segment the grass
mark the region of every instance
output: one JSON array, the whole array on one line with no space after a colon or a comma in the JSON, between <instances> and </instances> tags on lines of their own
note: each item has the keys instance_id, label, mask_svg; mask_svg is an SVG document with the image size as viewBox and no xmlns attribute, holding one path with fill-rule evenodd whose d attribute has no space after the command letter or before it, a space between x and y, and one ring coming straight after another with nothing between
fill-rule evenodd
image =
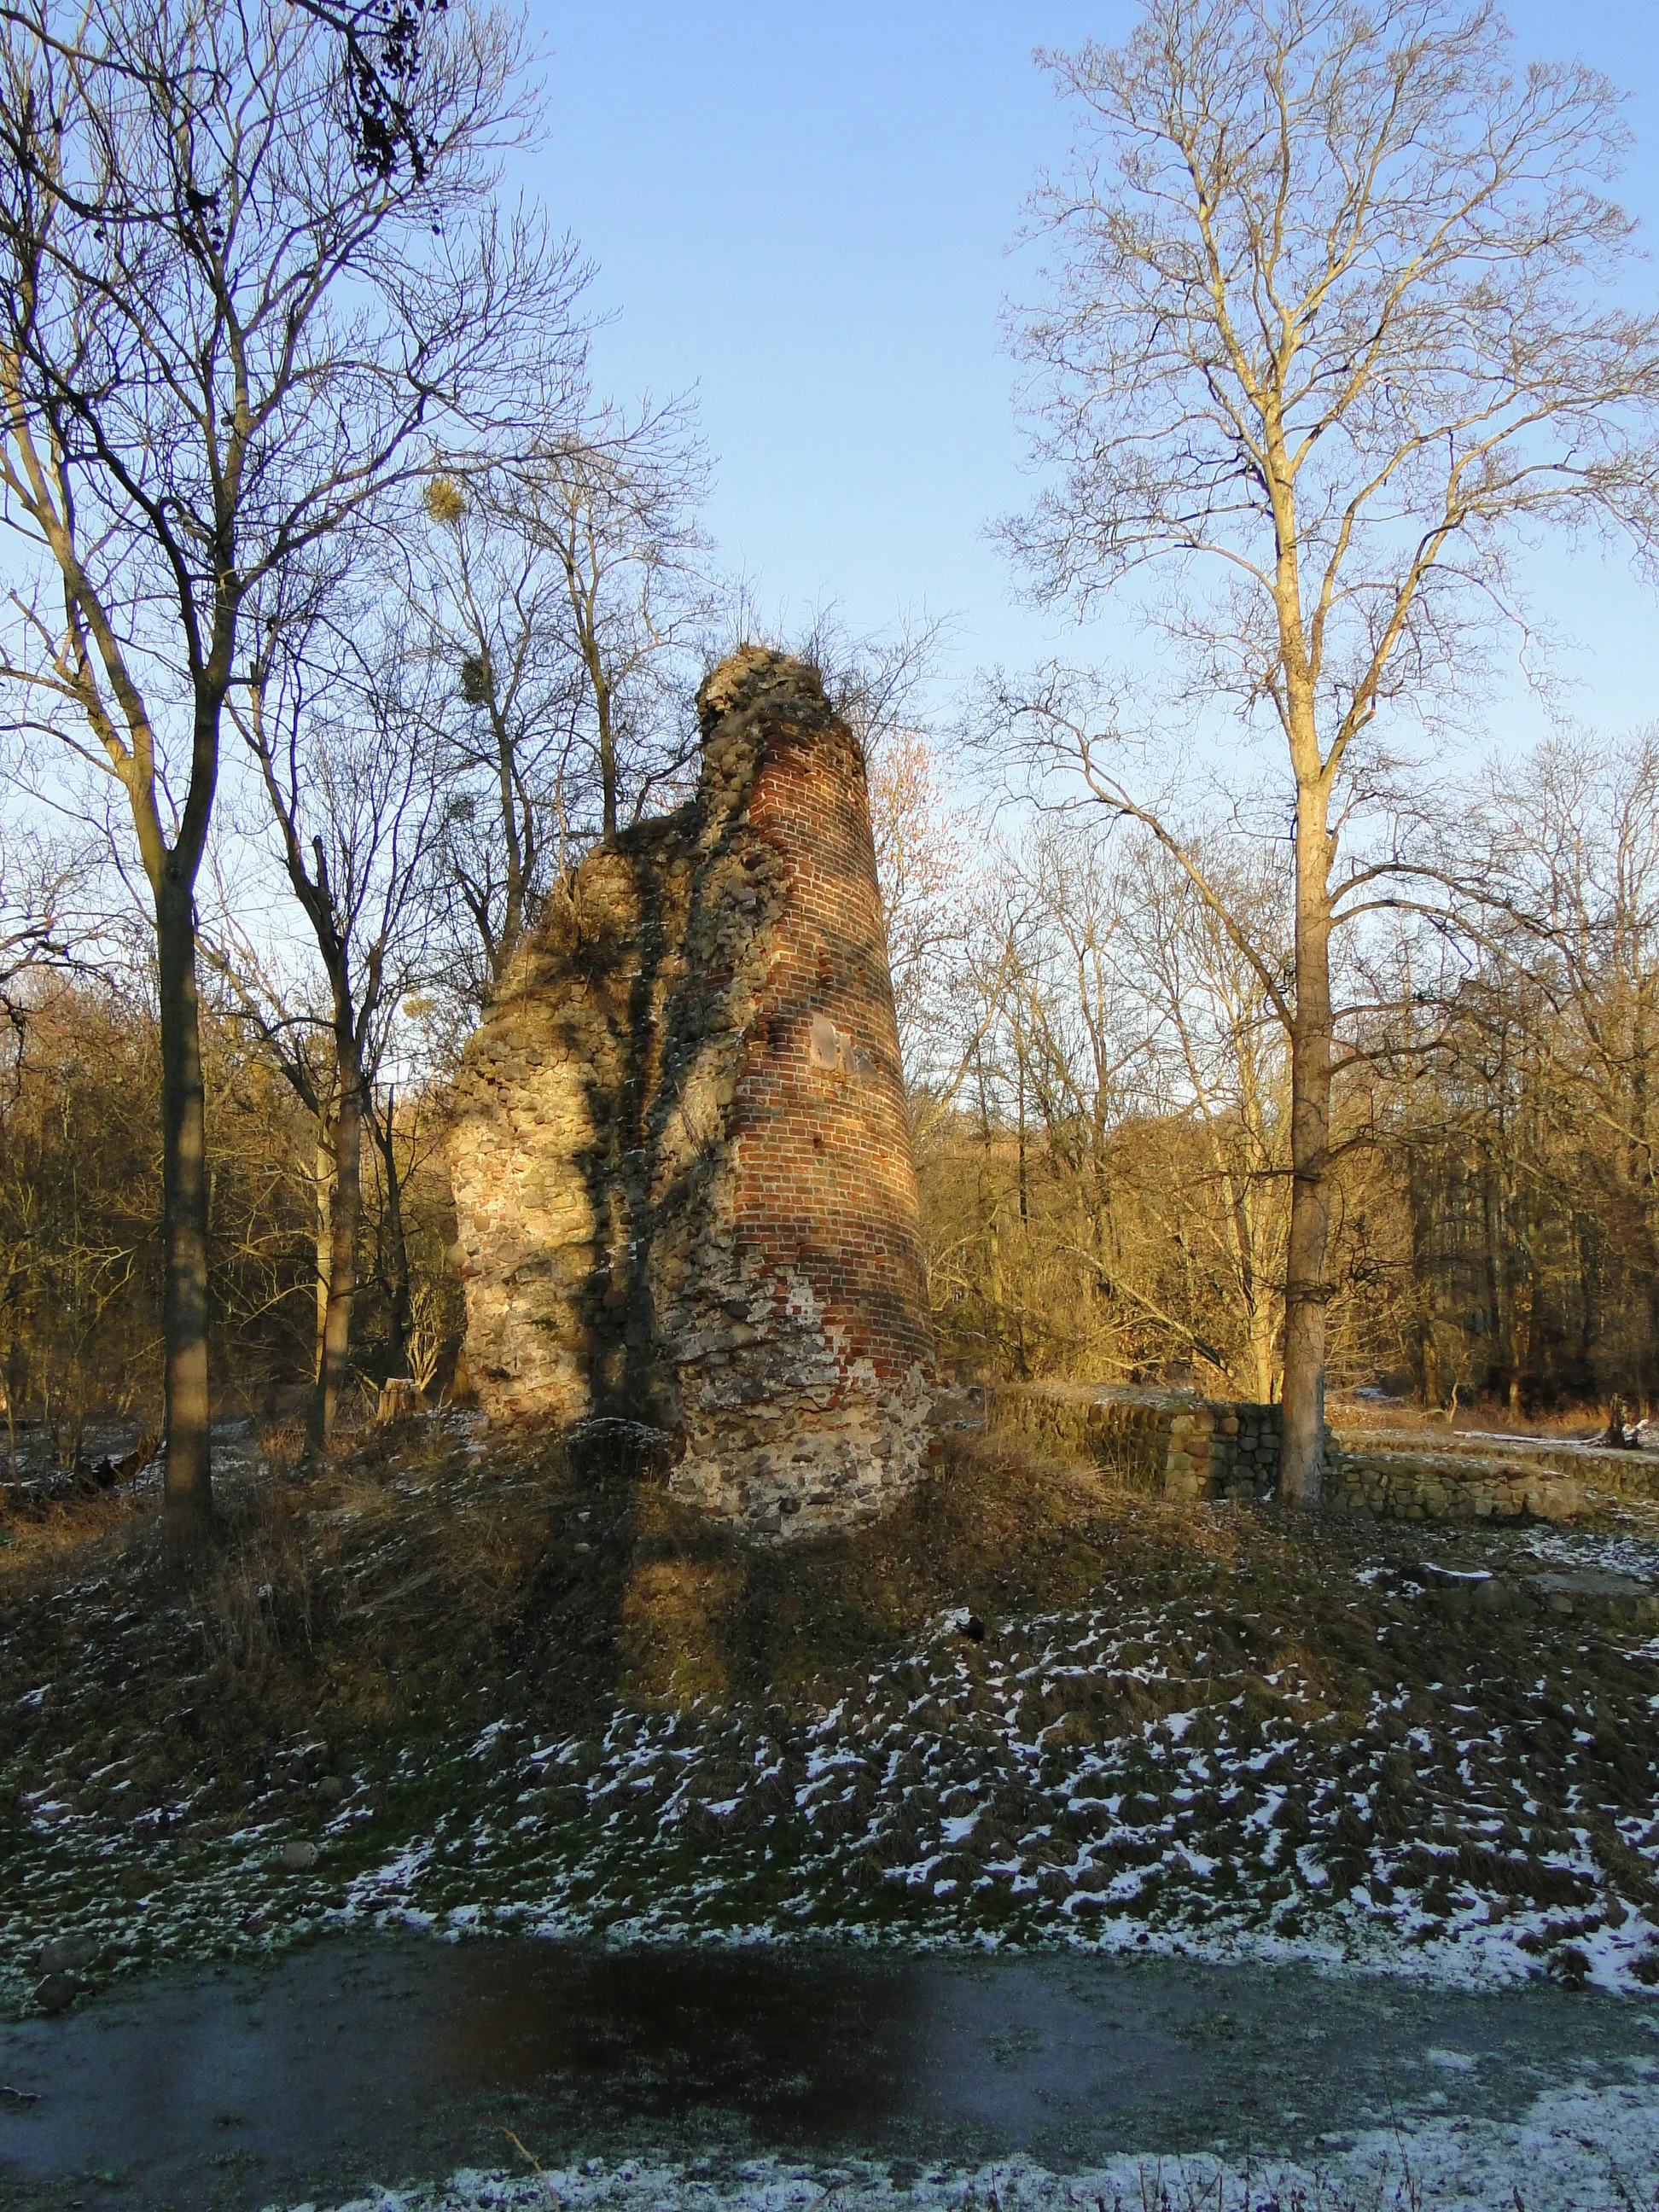
<instances>
[{"instance_id":1,"label":"grass","mask_svg":"<svg viewBox=\"0 0 1659 2212\"><path fill-rule=\"evenodd\" d=\"M1629 2180L1610 2147L1574 2139L1559 2129L1496 2166L1480 2159L1471 2173L1466 2156L1443 2140L1416 2145L1401 2128L1379 2131L1346 2156L1312 2166L1267 2158L1231 2161L1206 2155L1118 2159L1102 2172L1056 2174L1021 2158L971 2171L946 2169L906 2180L872 2162L802 2171L765 2160L746 2163L734 2183L712 2184L706 2163L694 2169L591 2161L577 2170L550 2170L514 2130L501 2129L522 2164L520 2179L501 2173L458 2175L439 2187L374 2197L378 2212L523 2212L534 2206L629 2212L687 2202L714 2208L799 2207L801 2212L1473 2212L1476 2205L1498 2212L1657 2212L1651 2185ZM370 2212L364 2198L342 2212Z\"/></svg>"},{"instance_id":2,"label":"grass","mask_svg":"<svg viewBox=\"0 0 1659 2212\"><path fill-rule=\"evenodd\" d=\"M1333 1397L1328 1406L1328 1419L1336 1433L1395 1434L1428 1448L1437 1437L1499 1435L1529 1438L1542 1443L1600 1443L1607 1434L1609 1415L1606 1404L1572 1404L1528 1413L1483 1400L1462 1401L1453 1416L1443 1408L1425 1408L1413 1401Z\"/></svg>"},{"instance_id":3,"label":"grass","mask_svg":"<svg viewBox=\"0 0 1659 2212\"><path fill-rule=\"evenodd\" d=\"M939 1472L884 1521L841 1539L767 1550L676 1506L647 1474L547 1434L477 1438L454 1418L376 1430L317 1471L279 1429L226 1498L218 1545L191 1578L168 1571L152 1499L98 1497L13 1516L0 1559L0 1929L21 1997L30 1948L68 1926L93 1928L110 1967L273 1940L338 1913L416 1912L478 1923L685 1930L814 1928L921 1940L1252 1942L1350 1955L1382 1949L1637 1984L1659 1981L1656 1656L1647 1624L1587 1600L1561 1615L1528 1600L1529 1531L1425 1528L1135 1498L1000 1438L953 1442ZM1650 1509L1633 1506L1610 1529L1547 1540L1555 1554L1659 1560ZM1504 1607L1477 1611L1440 1569L1496 1571ZM284 1867L283 1846L311 1840L320 1863Z\"/></svg>"}]
</instances>

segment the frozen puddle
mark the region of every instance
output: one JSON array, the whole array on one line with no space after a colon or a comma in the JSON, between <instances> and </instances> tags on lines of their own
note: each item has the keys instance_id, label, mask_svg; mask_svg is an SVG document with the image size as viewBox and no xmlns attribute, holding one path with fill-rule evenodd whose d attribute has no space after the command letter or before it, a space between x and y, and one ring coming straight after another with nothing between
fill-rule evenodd
<instances>
[{"instance_id":1,"label":"frozen puddle","mask_svg":"<svg viewBox=\"0 0 1659 2212\"><path fill-rule=\"evenodd\" d=\"M1090 1956L921 1955L799 1946L602 1948L517 1939L451 1942L389 1931L336 1937L262 1963L177 1970L118 1984L69 2016L0 2024L0 2201L9 2206L214 2207L548 2205L550 2188L568 2208L811 2204L830 2190L837 2206L963 2203L1139 2205L1140 2162L1159 2160L1176 2212L1223 2158L1233 2212L1243 2174L1321 2177L1324 2204L1456 2206L1603 2207L1659 2189L1659 2006L1544 1983L1481 1992L1297 1969ZM547 2171L538 2179L506 2136L509 2128ZM1396 2196L1404 2157L1420 2196Z\"/></svg>"}]
</instances>

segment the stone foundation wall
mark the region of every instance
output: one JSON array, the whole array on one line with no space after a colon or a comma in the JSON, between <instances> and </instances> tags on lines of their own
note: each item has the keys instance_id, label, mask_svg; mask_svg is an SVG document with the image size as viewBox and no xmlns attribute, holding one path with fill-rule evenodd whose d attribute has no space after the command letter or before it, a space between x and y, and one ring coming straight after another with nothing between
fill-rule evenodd
<instances>
[{"instance_id":1,"label":"stone foundation wall","mask_svg":"<svg viewBox=\"0 0 1659 2212\"><path fill-rule=\"evenodd\" d=\"M1382 1518L1444 1522L1506 1521L1531 1517L1555 1521L1575 1519L1587 1509L1584 1486L1572 1478L1529 1467L1487 1462L1454 1455L1426 1456L1391 1451L1335 1453L1327 1479L1327 1499L1336 1509L1369 1513Z\"/></svg>"},{"instance_id":2,"label":"stone foundation wall","mask_svg":"<svg viewBox=\"0 0 1659 2212\"><path fill-rule=\"evenodd\" d=\"M1170 1498L1267 1498L1276 1491L1282 1431L1280 1409L1276 1406L1200 1400L1182 1394L1125 1388L1107 1390L1065 1384L1001 1385L994 1393L991 1417L995 1422L1091 1460L1126 1488Z\"/></svg>"},{"instance_id":3,"label":"stone foundation wall","mask_svg":"<svg viewBox=\"0 0 1659 2212\"><path fill-rule=\"evenodd\" d=\"M1610 1497L1659 1498L1659 1451L1623 1449L1572 1440L1483 1435L1479 1432L1397 1429L1358 1429L1345 1419L1336 1438L1345 1459L1389 1462L1413 1460L1438 1468L1447 1464L1452 1481L1465 1480L1467 1474L1501 1465L1508 1475L1525 1480L1537 1475L1565 1477L1590 1491Z\"/></svg>"},{"instance_id":4,"label":"stone foundation wall","mask_svg":"<svg viewBox=\"0 0 1659 2212\"><path fill-rule=\"evenodd\" d=\"M1065 1453L1090 1459L1125 1488L1171 1498L1267 1498L1277 1490L1283 1419L1279 1407L1195 1399L1190 1395L1137 1389L1048 1383L1000 1386L993 1395L989 1419ZM1572 1520L1589 1510L1585 1482L1539 1464L1382 1449L1340 1450L1327 1435L1324 1499L1330 1508L1401 1521Z\"/></svg>"},{"instance_id":5,"label":"stone foundation wall","mask_svg":"<svg viewBox=\"0 0 1659 2212\"><path fill-rule=\"evenodd\" d=\"M450 1153L468 1308L467 1364L491 1416L616 1417L647 1423L672 1438L675 1491L762 1536L805 1533L861 1518L915 1479L926 1458L932 1354L917 1194L860 752L804 663L747 648L717 669L698 695L704 752L696 800L586 858L518 960L466 1054Z\"/></svg>"}]
</instances>

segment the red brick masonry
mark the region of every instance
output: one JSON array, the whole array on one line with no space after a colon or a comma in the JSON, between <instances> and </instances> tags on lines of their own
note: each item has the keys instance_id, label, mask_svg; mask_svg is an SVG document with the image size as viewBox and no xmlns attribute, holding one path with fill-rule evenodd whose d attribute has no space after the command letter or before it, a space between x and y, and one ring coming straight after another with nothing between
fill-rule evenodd
<instances>
[{"instance_id":1,"label":"red brick masonry","mask_svg":"<svg viewBox=\"0 0 1659 2212\"><path fill-rule=\"evenodd\" d=\"M519 962L469 1050L452 1157L467 1280L470 1365L491 1413L551 1412L569 1421L603 1413L648 1422L675 1438L674 1487L759 1534L789 1534L860 1518L915 1477L923 1461L932 1352L916 1188L860 751L805 664L750 647L723 663L699 692L704 757L696 802L588 857Z\"/></svg>"}]
</instances>

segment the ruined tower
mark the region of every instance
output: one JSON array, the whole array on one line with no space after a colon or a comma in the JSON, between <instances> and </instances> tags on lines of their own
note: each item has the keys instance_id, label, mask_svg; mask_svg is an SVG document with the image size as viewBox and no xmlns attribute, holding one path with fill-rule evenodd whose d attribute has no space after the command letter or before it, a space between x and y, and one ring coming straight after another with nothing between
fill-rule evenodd
<instances>
[{"instance_id":1,"label":"ruined tower","mask_svg":"<svg viewBox=\"0 0 1659 2212\"><path fill-rule=\"evenodd\" d=\"M759 1535L787 1535L840 1525L875 1510L921 1471L932 1356L915 1180L860 750L805 663L745 647L711 674L698 695L703 756L695 800L588 854L520 955L467 1054L450 1153L466 1285L469 1367L491 1415L617 1416L647 1422L673 1437L673 1490Z\"/></svg>"}]
</instances>

